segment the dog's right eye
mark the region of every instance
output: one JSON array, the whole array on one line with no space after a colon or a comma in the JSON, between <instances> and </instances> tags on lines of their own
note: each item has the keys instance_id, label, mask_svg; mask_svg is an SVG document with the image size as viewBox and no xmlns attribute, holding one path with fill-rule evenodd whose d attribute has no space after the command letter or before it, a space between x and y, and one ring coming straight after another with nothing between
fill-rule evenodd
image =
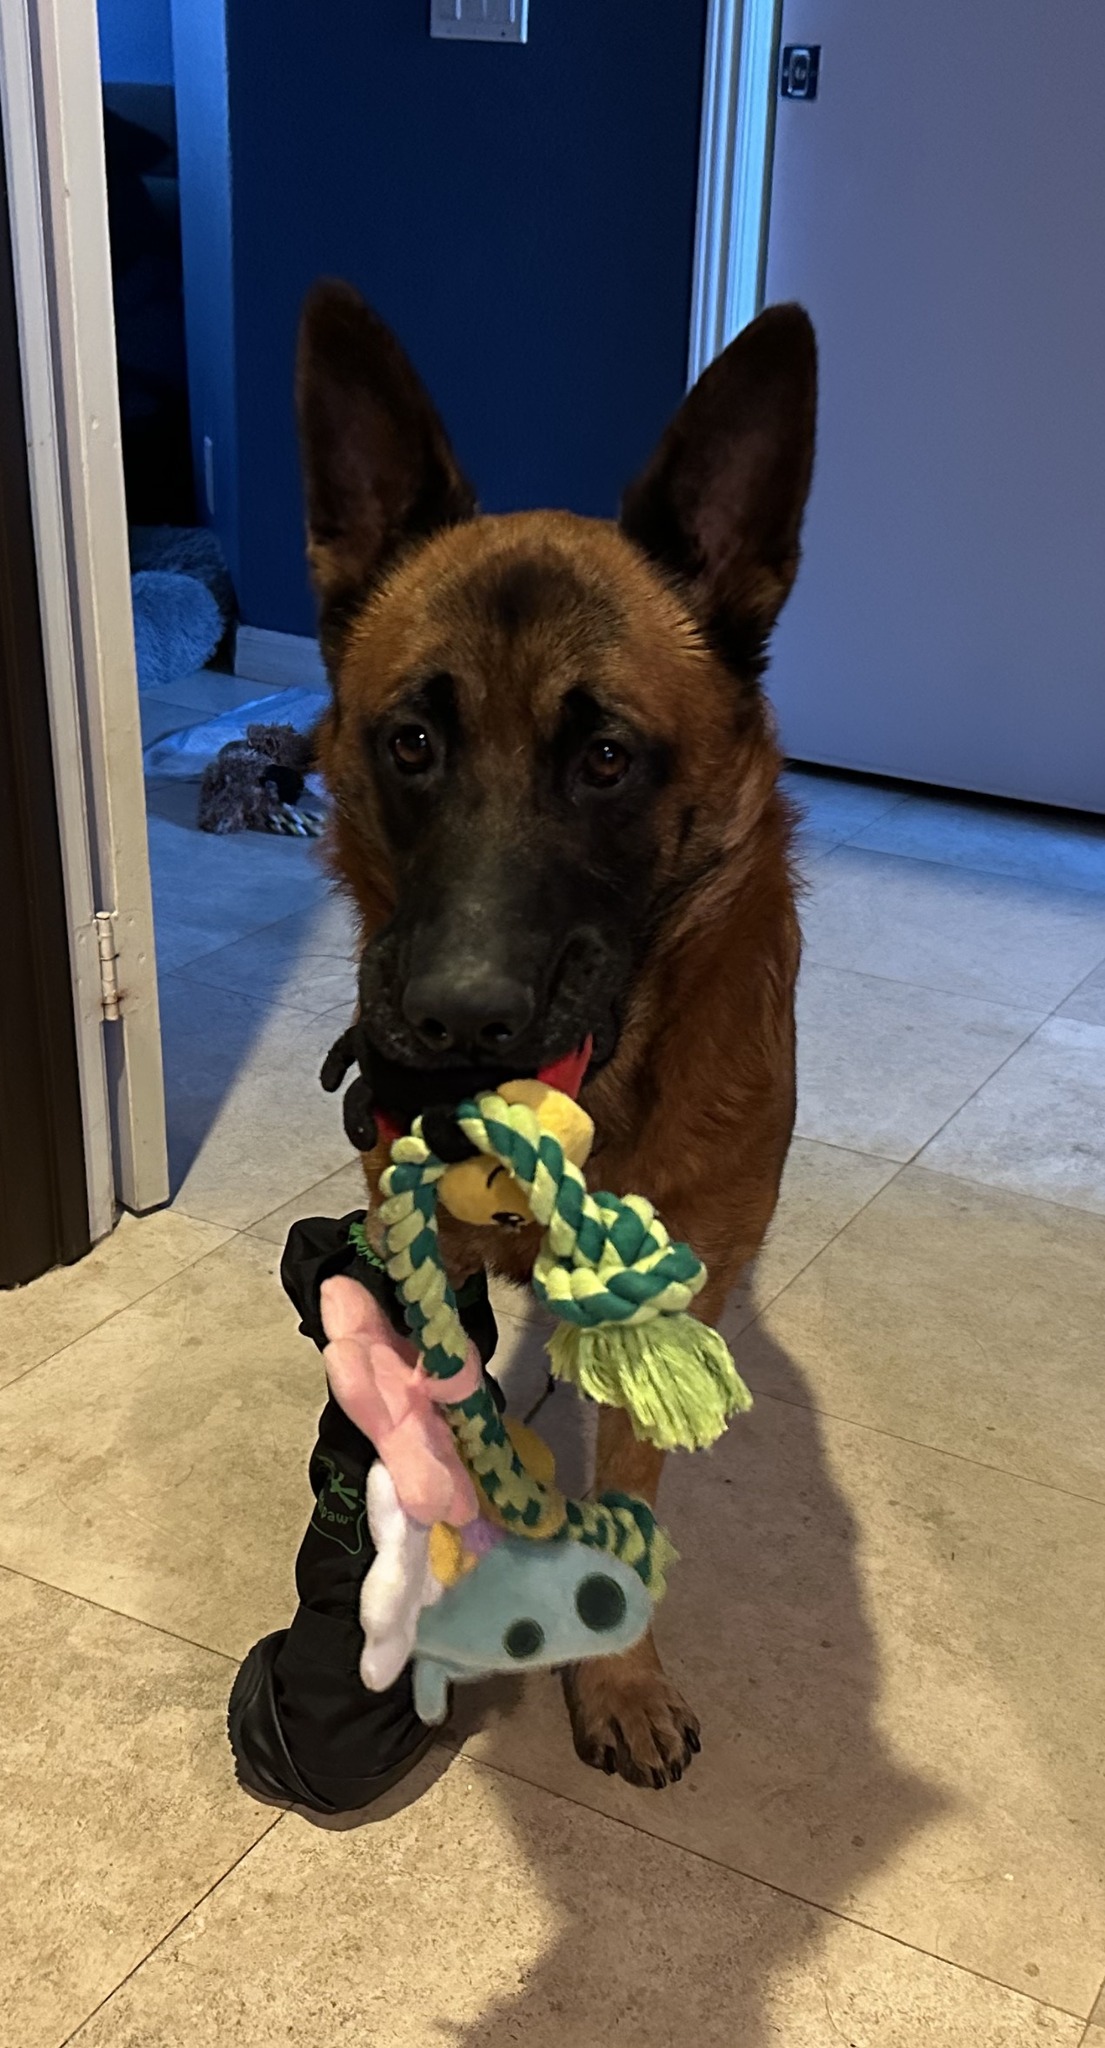
<instances>
[{"instance_id":1,"label":"dog's right eye","mask_svg":"<svg viewBox=\"0 0 1105 2048\"><path fill-rule=\"evenodd\" d=\"M405 775L416 775L424 773L432 766L434 759L434 749L428 734L421 725L411 724L399 728L392 736L389 743L390 752L397 768Z\"/></svg>"},{"instance_id":2,"label":"dog's right eye","mask_svg":"<svg viewBox=\"0 0 1105 2048\"><path fill-rule=\"evenodd\" d=\"M627 746L615 739L599 735L589 743L582 756L580 766L584 780L594 788L611 789L624 780L633 761Z\"/></svg>"}]
</instances>

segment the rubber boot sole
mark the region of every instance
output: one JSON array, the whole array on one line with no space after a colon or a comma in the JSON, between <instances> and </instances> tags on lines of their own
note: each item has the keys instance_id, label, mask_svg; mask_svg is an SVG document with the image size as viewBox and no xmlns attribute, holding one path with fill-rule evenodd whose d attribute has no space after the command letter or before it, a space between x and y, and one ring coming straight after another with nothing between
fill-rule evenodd
<instances>
[{"instance_id":1,"label":"rubber boot sole","mask_svg":"<svg viewBox=\"0 0 1105 2048\"><path fill-rule=\"evenodd\" d=\"M227 1729L239 1784L250 1793L271 1803L300 1806L326 1817L361 1810L396 1787L430 1749L441 1731L418 1724L421 1731L409 1751L386 1771L347 1782L347 1795L339 1804L325 1798L302 1776L289 1752L277 1712L274 1675L276 1659L288 1631L280 1630L260 1640L250 1651L237 1672L228 1702Z\"/></svg>"}]
</instances>

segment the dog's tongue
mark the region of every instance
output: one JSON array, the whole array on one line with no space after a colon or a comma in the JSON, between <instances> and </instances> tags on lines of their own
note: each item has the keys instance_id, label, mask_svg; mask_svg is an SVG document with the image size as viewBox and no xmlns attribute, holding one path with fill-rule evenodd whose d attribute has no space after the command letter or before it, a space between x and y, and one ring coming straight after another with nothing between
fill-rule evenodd
<instances>
[{"instance_id":1,"label":"dog's tongue","mask_svg":"<svg viewBox=\"0 0 1105 2048\"><path fill-rule=\"evenodd\" d=\"M537 1079L573 1099L577 1097L591 1058L593 1047L593 1038L589 1034L577 1050L538 1070Z\"/></svg>"}]
</instances>

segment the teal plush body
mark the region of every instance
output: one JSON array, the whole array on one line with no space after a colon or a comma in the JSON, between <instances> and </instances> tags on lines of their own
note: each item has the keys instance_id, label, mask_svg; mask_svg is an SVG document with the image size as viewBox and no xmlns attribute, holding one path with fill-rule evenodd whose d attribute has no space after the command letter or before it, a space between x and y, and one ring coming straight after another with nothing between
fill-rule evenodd
<instances>
[{"instance_id":1,"label":"teal plush body","mask_svg":"<svg viewBox=\"0 0 1105 2048\"><path fill-rule=\"evenodd\" d=\"M420 1719L433 1726L446 1720L450 1683L530 1668L562 1666L596 1654L617 1654L632 1647L648 1631L654 1605L638 1573L614 1556L599 1556L578 1543L563 1540L536 1544L508 1535L471 1572L447 1589L435 1604L422 1610L418 1623L414 1672L414 1704Z\"/></svg>"}]
</instances>

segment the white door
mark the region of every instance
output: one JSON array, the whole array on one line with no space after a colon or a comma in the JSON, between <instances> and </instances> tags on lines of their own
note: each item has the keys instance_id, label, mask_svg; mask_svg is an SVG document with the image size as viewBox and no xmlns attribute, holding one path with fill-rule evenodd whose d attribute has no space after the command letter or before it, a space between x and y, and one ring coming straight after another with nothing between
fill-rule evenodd
<instances>
[{"instance_id":1,"label":"white door","mask_svg":"<svg viewBox=\"0 0 1105 2048\"><path fill-rule=\"evenodd\" d=\"M117 389L95 0L0 0L0 78L41 602L70 931L93 1236L102 1236L113 1221L115 1199L141 1212L167 1200L168 1182L160 1035Z\"/></svg>"},{"instance_id":2,"label":"white door","mask_svg":"<svg viewBox=\"0 0 1105 2048\"><path fill-rule=\"evenodd\" d=\"M880 0L783 0L781 44L821 46L817 99L777 99L765 298L804 301L820 332L823 394L818 467L809 514L804 566L778 635L772 682L787 752L800 759L1105 811L1105 42L1105 3L1091 0L929 0L912 7Z\"/></svg>"}]
</instances>

